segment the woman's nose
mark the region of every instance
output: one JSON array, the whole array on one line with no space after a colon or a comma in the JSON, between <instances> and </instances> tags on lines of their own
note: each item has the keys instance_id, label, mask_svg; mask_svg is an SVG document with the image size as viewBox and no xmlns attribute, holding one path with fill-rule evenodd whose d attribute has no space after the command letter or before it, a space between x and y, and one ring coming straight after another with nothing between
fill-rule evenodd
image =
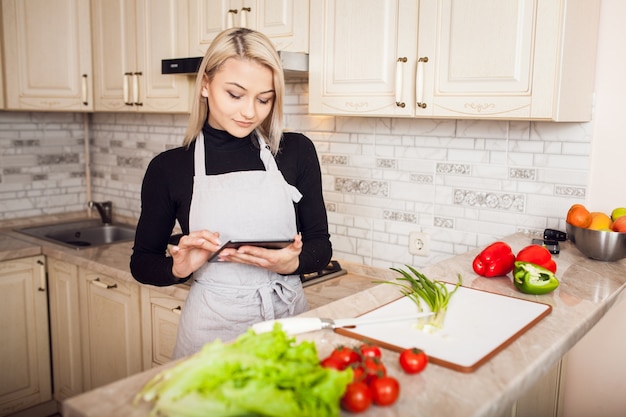
<instances>
[{"instance_id":1,"label":"woman's nose","mask_svg":"<svg viewBox=\"0 0 626 417\"><path fill-rule=\"evenodd\" d=\"M249 100L245 100L245 102L242 106L241 111L242 116L243 116L249 119L254 117L256 113L255 101L256 100L253 99Z\"/></svg>"}]
</instances>

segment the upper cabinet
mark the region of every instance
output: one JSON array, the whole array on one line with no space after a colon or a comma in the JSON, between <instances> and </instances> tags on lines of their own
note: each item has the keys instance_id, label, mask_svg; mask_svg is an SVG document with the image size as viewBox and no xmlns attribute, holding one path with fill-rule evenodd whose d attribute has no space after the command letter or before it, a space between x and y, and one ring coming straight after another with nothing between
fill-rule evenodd
<instances>
[{"instance_id":1,"label":"upper cabinet","mask_svg":"<svg viewBox=\"0 0 626 417\"><path fill-rule=\"evenodd\" d=\"M186 0L92 0L92 14L95 111L127 111L176 113L189 111L192 82L189 77L177 75L161 75L161 60L174 57L187 56L189 52L187 35L188 5Z\"/></svg>"},{"instance_id":2,"label":"upper cabinet","mask_svg":"<svg viewBox=\"0 0 626 417\"><path fill-rule=\"evenodd\" d=\"M342 115L551 120L558 121L589 121L591 117L599 7L599 0L518 0L512 1L458 0L421 1L417 0L323 0L321 7L311 8L311 27L319 28L319 36L310 37L310 113Z\"/></svg>"},{"instance_id":3,"label":"upper cabinet","mask_svg":"<svg viewBox=\"0 0 626 417\"><path fill-rule=\"evenodd\" d=\"M12 110L49 111L93 111L93 104L91 87L92 79L89 0L2 0L2 14L3 22L2 43L4 48L5 108Z\"/></svg>"},{"instance_id":4,"label":"upper cabinet","mask_svg":"<svg viewBox=\"0 0 626 417\"><path fill-rule=\"evenodd\" d=\"M235 27L245 27L262 32L270 38L279 51L308 52L309 48L309 0L190 0L190 23L189 21L191 55L204 55L209 45L218 33L228 28Z\"/></svg>"}]
</instances>

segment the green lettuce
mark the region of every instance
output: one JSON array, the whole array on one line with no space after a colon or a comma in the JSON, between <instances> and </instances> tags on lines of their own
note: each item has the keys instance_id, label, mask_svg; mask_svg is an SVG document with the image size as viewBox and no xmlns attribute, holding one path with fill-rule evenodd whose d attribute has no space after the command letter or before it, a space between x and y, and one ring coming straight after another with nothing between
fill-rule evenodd
<instances>
[{"instance_id":1,"label":"green lettuce","mask_svg":"<svg viewBox=\"0 0 626 417\"><path fill-rule=\"evenodd\" d=\"M288 336L277 323L272 332L257 334L250 329L233 343L225 344L218 340L205 345L200 352L170 368L163 371L150 380L135 397L135 402L144 401L152 403L151 416L185 417L216 416L295 416L339 416L339 404L346 387L352 380L352 370L339 371L320 367L315 344L307 340L295 345L295 338Z\"/></svg>"}]
</instances>

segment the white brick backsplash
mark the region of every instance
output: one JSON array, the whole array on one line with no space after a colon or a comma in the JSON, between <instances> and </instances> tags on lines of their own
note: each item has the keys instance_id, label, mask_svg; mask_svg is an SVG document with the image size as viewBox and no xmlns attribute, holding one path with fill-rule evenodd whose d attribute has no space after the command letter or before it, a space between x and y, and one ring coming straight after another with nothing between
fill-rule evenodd
<instances>
[{"instance_id":1,"label":"white brick backsplash","mask_svg":"<svg viewBox=\"0 0 626 417\"><path fill-rule=\"evenodd\" d=\"M308 84L290 81L286 86L285 121L288 130L302 132L313 140L320 158L331 237L336 258L383 268L405 264L421 267L491 242L506 235L520 231L539 233L546 227L564 228L564 219L570 204L585 202L593 123L553 123L549 122L351 117L307 115ZM81 209L85 205L83 114L61 113L0 112L0 220ZM90 116L92 198L113 200L116 213L136 219L140 209L139 195L145 167L156 154L181 144L187 121L186 115L96 113ZM413 230L431 234L431 253L429 257L416 257L408 253L408 234ZM77 164L70 154L81 155Z\"/></svg>"}]
</instances>

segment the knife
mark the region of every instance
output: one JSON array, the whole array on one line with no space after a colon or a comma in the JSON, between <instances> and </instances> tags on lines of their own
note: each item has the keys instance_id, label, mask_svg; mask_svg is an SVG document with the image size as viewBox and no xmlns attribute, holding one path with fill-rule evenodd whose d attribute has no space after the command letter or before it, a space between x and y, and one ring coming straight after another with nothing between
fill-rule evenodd
<instances>
[{"instance_id":1,"label":"knife","mask_svg":"<svg viewBox=\"0 0 626 417\"><path fill-rule=\"evenodd\" d=\"M411 320L430 316L435 313L430 312L424 312L410 315L369 318L352 318L338 319L307 317L294 317L270 320L253 324L251 327L256 333L262 333L271 331L276 323L280 323L285 332L292 335L327 329L331 329L351 327L362 325L382 323L386 322Z\"/></svg>"}]
</instances>

